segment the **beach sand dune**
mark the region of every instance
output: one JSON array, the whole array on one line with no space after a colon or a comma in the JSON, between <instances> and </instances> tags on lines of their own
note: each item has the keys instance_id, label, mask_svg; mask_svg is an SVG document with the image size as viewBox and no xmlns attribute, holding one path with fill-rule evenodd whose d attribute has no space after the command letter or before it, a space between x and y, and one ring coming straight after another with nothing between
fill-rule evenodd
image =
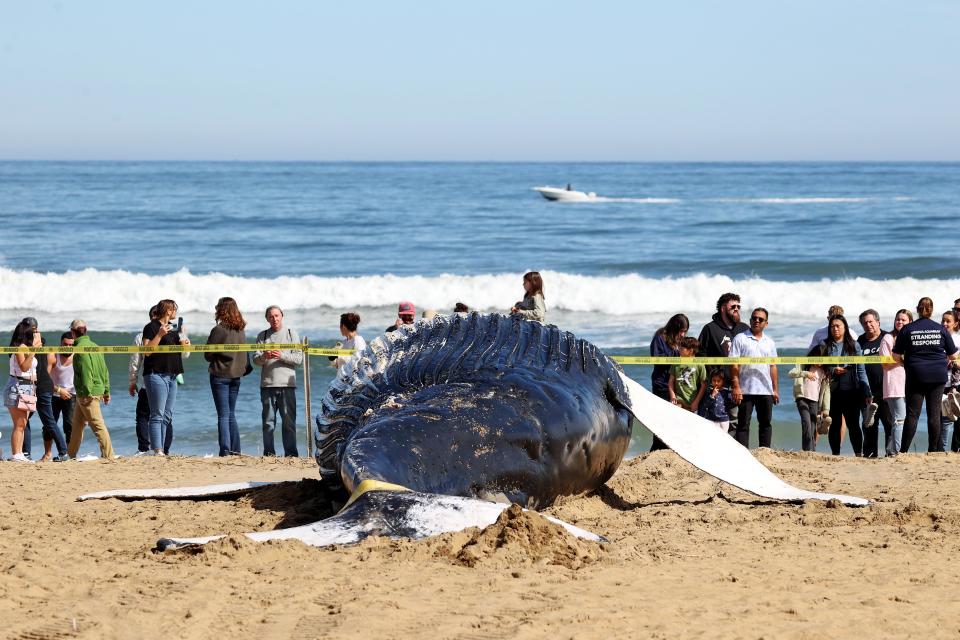
<instances>
[{"instance_id":1,"label":"beach sand dune","mask_svg":"<svg viewBox=\"0 0 960 640\"><path fill-rule=\"evenodd\" d=\"M316 466L310 460L158 458L34 465L0 463L3 492L0 502L0 637L13 638L473 638L765 637L769 638L955 636L960 630L956 598L960 576L951 563L960 546L960 455L906 455L894 459L868 460L760 450L757 457L787 481L803 487L864 496L874 501L870 507L850 508L837 503L788 504L759 499L721 483L664 450L628 461L601 492L562 499L549 513L609 538L605 545L573 539L537 515L510 508L495 525L415 542L373 538L351 547L317 550L292 541L254 543L238 534L310 522L328 512L329 505L317 498ZM201 501L74 501L78 494L113 488L185 486L241 480L292 481L244 496ZM158 537L230 533L228 537L199 549L156 554L152 549Z\"/></svg>"}]
</instances>

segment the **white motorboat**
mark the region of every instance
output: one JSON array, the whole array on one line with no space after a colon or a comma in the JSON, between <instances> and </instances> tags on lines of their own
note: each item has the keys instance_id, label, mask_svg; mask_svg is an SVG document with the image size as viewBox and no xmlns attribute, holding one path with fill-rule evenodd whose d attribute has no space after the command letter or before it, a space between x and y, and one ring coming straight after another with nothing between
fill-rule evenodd
<instances>
[{"instance_id":1,"label":"white motorboat","mask_svg":"<svg viewBox=\"0 0 960 640\"><path fill-rule=\"evenodd\" d=\"M595 200L597 196L594 192L583 192L570 189L557 188L546 186L541 187L536 187L531 189L540 193L545 198L552 201L559 201L578 202Z\"/></svg>"}]
</instances>

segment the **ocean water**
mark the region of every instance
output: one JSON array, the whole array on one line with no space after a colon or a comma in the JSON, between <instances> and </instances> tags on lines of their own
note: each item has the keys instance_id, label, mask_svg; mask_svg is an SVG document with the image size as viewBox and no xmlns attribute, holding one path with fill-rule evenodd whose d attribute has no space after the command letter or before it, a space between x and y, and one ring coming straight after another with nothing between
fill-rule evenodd
<instances>
[{"instance_id":1,"label":"ocean water","mask_svg":"<svg viewBox=\"0 0 960 640\"><path fill-rule=\"evenodd\" d=\"M202 342L213 324L213 305L223 294L237 298L247 317L250 337L266 326L261 313L269 303L283 306L289 324L316 343L329 344L338 338L338 314L352 310L362 314L361 334L370 340L392 320L399 300L446 312L459 300L481 311L504 311L522 296L521 275L529 269L543 272L550 321L616 354L644 353L654 330L676 311L689 315L694 336L712 314L716 298L725 291L739 292L746 307L765 306L771 313L769 332L785 354L800 354L831 303L842 304L852 319L866 308L876 308L887 326L896 310L927 294L944 310L960 295L960 278L954 265L960 218L960 163L368 163L0 162L0 208L4 215L0 260L0 328L8 331L22 315L36 315L48 336L56 337L74 317L84 317L100 344L126 344L146 321L146 311L160 298L175 298L193 339ZM187 382L177 398L175 451L198 455L216 451L215 420L202 354L188 360ZM244 451L260 452L257 375L244 379L239 405ZM132 429L133 401L117 393L106 415L120 453L135 451ZM777 446L799 448L799 423L784 370L783 402L775 412ZM550 203L529 189L535 186L568 184L599 195L588 203ZM318 401L333 370L314 360L314 402ZM126 389L124 357L110 356L113 384ZM649 368L637 367L627 372L644 383L649 381Z\"/></svg>"}]
</instances>

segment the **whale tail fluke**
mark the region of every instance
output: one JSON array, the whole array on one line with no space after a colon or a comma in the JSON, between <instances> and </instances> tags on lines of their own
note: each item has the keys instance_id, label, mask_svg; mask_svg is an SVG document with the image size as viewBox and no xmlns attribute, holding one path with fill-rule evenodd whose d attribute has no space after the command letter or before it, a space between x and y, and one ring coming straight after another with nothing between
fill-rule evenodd
<instances>
[{"instance_id":1,"label":"whale tail fluke","mask_svg":"<svg viewBox=\"0 0 960 640\"><path fill-rule=\"evenodd\" d=\"M448 532L460 531L472 527L486 527L495 523L502 512L509 508L510 504L490 502L477 499L399 490L369 490L360 495L335 516L306 525L271 531L247 533L246 537L256 541L296 539L310 546L320 547L356 543L370 536L387 536L393 538L420 539ZM158 551L171 550L201 545L225 536L220 535L194 538L164 538L157 542ZM605 542L603 537L548 516L544 516L574 536L596 542Z\"/></svg>"}]
</instances>

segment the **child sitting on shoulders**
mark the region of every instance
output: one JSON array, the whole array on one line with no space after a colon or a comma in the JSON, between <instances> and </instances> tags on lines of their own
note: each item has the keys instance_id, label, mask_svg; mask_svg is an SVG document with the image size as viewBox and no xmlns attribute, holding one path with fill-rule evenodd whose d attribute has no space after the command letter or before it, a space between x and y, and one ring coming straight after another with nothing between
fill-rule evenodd
<instances>
[{"instance_id":1,"label":"child sitting on shoulders","mask_svg":"<svg viewBox=\"0 0 960 640\"><path fill-rule=\"evenodd\" d=\"M828 414L829 404L829 387L828 376L825 367L817 365L807 365L802 367L799 363L787 373L794 381L793 391L801 421L801 439L803 451L815 451L819 433L827 430L823 427L829 428L831 419ZM825 355L825 350L818 346L813 349L807 354L811 357L817 357Z\"/></svg>"},{"instance_id":2,"label":"child sitting on shoulders","mask_svg":"<svg viewBox=\"0 0 960 640\"><path fill-rule=\"evenodd\" d=\"M701 417L711 421L726 433L730 425L730 418L729 410L733 403L731 392L726 385L726 378L725 371L721 368L710 371L710 390L704 396L700 403L698 412Z\"/></svg>"},{"instance_id":3,"label":"child sitting on shoulders","mask_svg":"<svg viewBox=\"0 0 960 640\"><path fill-rule=\"evenodd\" d=\"M676 364L671 366L668 385L670 401L692 412L697 412L698 406L705 392L706 384L706 371L704 365L688 364ZM680 356L686 358L693 358L699 347L699 341L692 337L685 337L678 343Z\"/></svg>"}]
</instances>

